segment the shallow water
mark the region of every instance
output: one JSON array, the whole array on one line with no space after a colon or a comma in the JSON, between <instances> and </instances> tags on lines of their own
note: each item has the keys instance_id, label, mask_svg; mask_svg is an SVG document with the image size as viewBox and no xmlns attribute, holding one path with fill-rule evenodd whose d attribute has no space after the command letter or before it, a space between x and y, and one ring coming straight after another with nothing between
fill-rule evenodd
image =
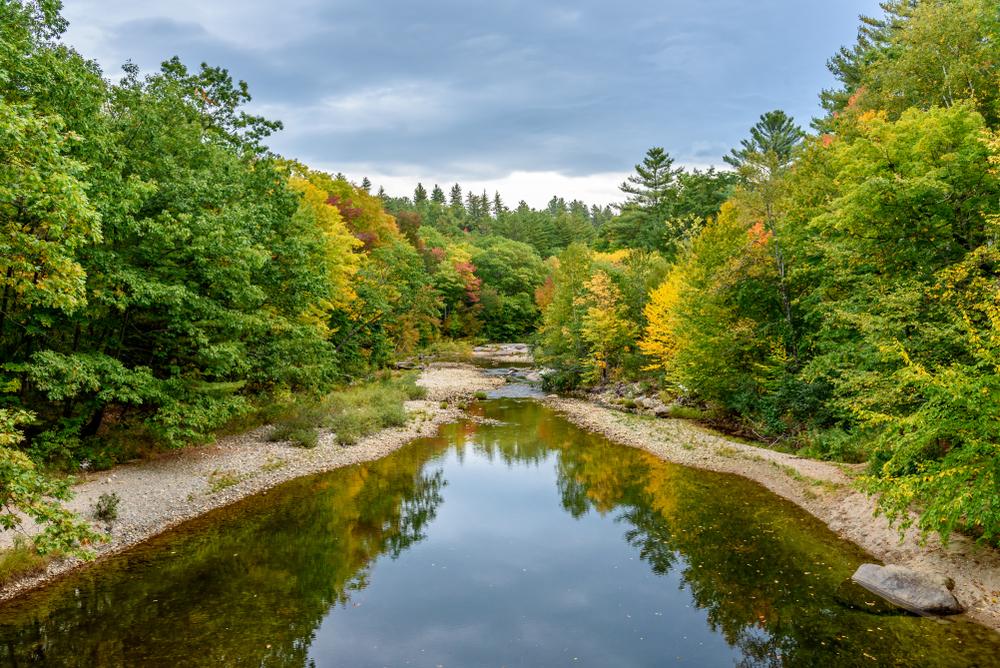
<instances>
[{"instance_id":1,"label":"shallow water","mask_svg":"<svg viewBox=\"0 0 1000 668\"><path fill-rule=\"evenodd\" d=\"M580 430L532 400L499 399L472 408L486 423L471 420L445 427L438 438L420 440L382 460L292 482L189 523L119 557L92 567L0 609L0 664L9 665L112 666L641 666L684 665L903 666L994 665L1000 655L1000 635L962 619L946 622L897 614L875 614L863 595L852 608L841 585L866 556L799 509L744 479L671 465Z\"/></svg>"}]
</instances>

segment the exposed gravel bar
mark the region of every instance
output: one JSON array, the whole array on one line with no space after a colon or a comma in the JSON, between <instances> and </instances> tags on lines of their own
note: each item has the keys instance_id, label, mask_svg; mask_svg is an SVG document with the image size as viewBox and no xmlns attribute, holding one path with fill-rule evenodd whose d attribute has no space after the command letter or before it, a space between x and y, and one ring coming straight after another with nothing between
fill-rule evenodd
<instances>
[{"instance_id":1,"label":"exposed gravel bar","mask_svg":"<svg viewBox=\"0 0 1000 668\"><path fill-rule=\"evenodd\" d=\"M383 457L416 438L434 435L439 425L461 419L464 413L456 404L480 391L488 391L504 383L502 379L485 377L473 366L461 364L433 364L424 370L417 382L428 389L427 399L407 402L406 408L411 418L405 427L382 430L367 437L354 446L342 447L335 442L333 433L321 432L318 447L311 449L267 441L270 427L263 427L247 433L220 439L212 445L180 450L158 458L87 475L74 488L74 498L67 506L85 517L92 517L94 503L102 493L117 493L121 500L117 521L111 527L108 541L95 549L97 560L117 553L192 518L296 478ZM0 590L0 600L10 599L85 564L80 559L67 559L51 563L45 572L12 583ZM9 547L13 540L12 532L3 532L0 547ZM24 530L30 534L33 528L29 525Z\"/></svg>"},{"instance_id":2,"label":"exposed gravel bar","mask_svg":"<svg viewBox=\"0 0 1000 668\"><path fill-rule=\"evenodd\" d=\"M966 536L951 535L948 546L943 548L935 535L922 545L918 530L910 529L903 536L881 516L876 517L873 499L853 488L852 477L860 468L808 459L736 442L712 433L686 421L638 416L599 406L585 400L548 397L545 402L579 426L604 435L615 442L645 450L665 460L688 466L739 475L758 482L771 491L795 503L821 520L838 535L858 545L879 559L918 571L949 576L955 580L955 594L973 620L1000 631L1000 550L978 546Z\"/></svg>"}]
</instances>

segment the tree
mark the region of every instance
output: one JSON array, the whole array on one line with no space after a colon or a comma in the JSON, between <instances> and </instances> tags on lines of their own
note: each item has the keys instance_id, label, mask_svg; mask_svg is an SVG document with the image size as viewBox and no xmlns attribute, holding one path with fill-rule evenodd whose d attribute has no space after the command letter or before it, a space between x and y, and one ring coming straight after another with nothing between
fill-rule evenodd
<instances>
[{"instance_id":1,"label":"tree","mask_svg":"<svg viewBox=\"0 0 1000 668\"><path fill-rule=\"evenodd\" d=\"M577 243L571 245L559 254L553 274L554 290L551 295L551 300L543 313L543 321L539 333L538 357L541 362L558 370L550 379L555 385L570 388L579 385L584 369L581 362L587 356L587 347L582 335L582 313L578 306L578 300L584 293L586 281L590 279L593 262L591 253L585 245Z\"/></svg>"},{"instance_id":2,"label":"tree","mask_svg":"<svg viewBox=\"0 0 1000 668\"><path fill-rule=\"evenodd\" d=\"M366 193L370 193L372 185L371 181L366 177L364 177L360 186L361 190L362 190Z\"/></svg>"},{"instance_id":3,"label":"tree","mask_svg":"<svg viewBox=\"0 0 1000 668\"><path fill-rule=\"evenodd\" d=\"M789 270L783 239L779 233L779 201L782 195L783 177L804 137L803 131L783 111L775 110L762 115L759 121L750 130L750 137L741 141L741 149L732 149L730 155L723 158L730 164L736 167L745 187L738 195L744 206L760 220L772 240L770 245L778 278L777 287L785 315L785 330L789 338L785 346L791 353L793 365L799 365L798 337L788 276Z\"/></svg>"},{"instance_id":4,"label":"tree","mask_svg":"<svg viewBox=\"0 0 1000 668\"><path fill-rule=\"evenodd\" d=\"M603 236L610 248L638 248L663 251L671 248L676 240L676 235L671 234L668 224L674 214L677 201L677 179L682 170L673 168L673 160L661 147L653 147L647 152L643 162L635 166L635 172L619 188L627 197L626 202L619 206L620 215L602 228Z\"/></svg>"},{"instance_id":5,"label":"tree","mask_svg":"<svg viewBox=\"0 0 1000 668\"><path fill-rule=\"evenodd\" d=\"M460 185L457 183L451 187L449 198L449 205L454 210L464 209L462 189Z\"/></svg>"},{"instance_id":6,"label":"tree","mask_svg":"<svg viewBox=\"0 0 1000 668\"><path fill-rule=\"evenodd\" d=\"M829 67L842 84L841 89L824 91L822 98L829 115L818 122L818 127L829 131L842 115L882 109L894 120L910 107L927 110L934 106L952 106L963 101L972 103L991 128L1000 123L1000 98L995 81L995 64L1000 51L1000 17L992 0L950 0L946 2L919 2L915 0L892 0L881 3L883 17L863 17L856 44L850 49L844 49L830 61Z\"/></svg>"},{"instance_id":7,"label":"tree","mask_svg":"<svg viewBox=\"0 0 1000 668\"><path fill-rule=\"evenodd\" d=\"M630 353L636 339L636 325L626 317L621 292L606 271L598 269L583 285L583 293L573 305L582 310L580 336L587 346L587 354L583 359L583 381L591 383L606 383L610 380L615 380L622 367L626 355Z\"/></svg>"},{"instance_id":8,"label":"tree","mask_svg":"<svg viewBox=\"0 0 1000 668\"><path fill-rule=\"evenodd\" d=\"M55 117L37 117L29 106L16 106L0 101L0 288L0 349L7 360L11 350L3 345L9 314L28 309L50 308L71 312L85 303L85 271L79 260L80 249L101 239L101 229L98 213L88 198L83 180L84 164L67 156L73 138L63 133L61 120Z\"/></svg>"},{"instance_id":9,"label":"tree","mask_svg":"<svg viewBox=\"0 0 1000 668\"><path fill-rule=\"evenodd\" d=\"M860 23L855 44L850 48L842 46L834 56L828 60L827 67L830 71L841 83L843 87L838 90L823 90L820 96L823 107L831 114L842 111L849 101L862 86L868 67L888 50L893 34L898 30L915 7L919 4L919 0L884 0L878 4L884 13L884 17L860 16Z\"/></svg>"},{"instance_id":10,"label":"tree","mask_svg":"<svg viewBox=\"0 0 1000 668\"><path fill-rule=\"evenodd\" d=\"M723 157L724 161L732 166L746 178L761 178L755 175L762 174L762 178L769 178L776 176L791 163L796 147L800 144L805 135L801 128L794 123L794 119L780 110L773 110L762 115L758 121L750 130L750 137L741 141L741 148L731 150L730 154Z\"/></svg>"},{"instance_id":11,"label":"tree","mask_svg":"<svg viewBox=\"0 0 1000 668\"><path fill-rule=\"evenodd\" d=\"M426 190L422 184L418 183L415 189L413 203L418 206L424 203L428 200L428 195Z\"/></svg>"},{"instance_id":12,"label":"tree","mask_svg":"<svg viewBox=\"0 0 1000 668\"><path fill-rule=\"evenodd\" d=\"M431 196L431 201L438 204L443 205L446 203L445 192L440 188L438 184L435 184Z\"/></svg>"},{"instance_id":13,"label":"tree","mask_svg":"<svg viewBox=\"0 0 1000 668\"><path fill-rule=\"evenodd\" d=\"M781 315L769 259L771 236L761 224L749 224L734 205L726 204L717 219L709 222L674 266L665 282L654 291L645 310L648 323L639 347L650 357L652 367L663 371L667 380L679 392L744 416L760 416L769 387L767 380L783 372L784 350L780 327Z\"/></svg>"}]
</instances>

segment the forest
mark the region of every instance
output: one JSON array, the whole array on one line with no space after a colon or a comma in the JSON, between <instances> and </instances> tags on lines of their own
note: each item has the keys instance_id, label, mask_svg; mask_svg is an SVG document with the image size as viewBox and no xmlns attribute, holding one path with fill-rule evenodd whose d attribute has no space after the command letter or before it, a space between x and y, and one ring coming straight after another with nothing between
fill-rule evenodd
<instances>
[{"instance_id":1,"label":"forest","mask_svg":"<svg viewBox=\"0 0 1000 668\"><path fill-rule=\"evenodd\" d=\"M461 185L415 184L412 196L400 197L273 153L266 142L282 123L247 112L251 88L220 67L165 60L158 72L144 73L131 63L114 79L60 39L67 25L55 0L0 2L0 498L0 528L13 528L23 512L49 528L36 540L39 550L73 550L96 536L59 503L70 490L64 473L112 466L150 451L203 443L268 405L327 394L449 340L531 341L547 373L547 390L571 392L618 383L641 383L660 392L675 413L805 456L868 465L862 482L888 516L905 524L913 507L926 533L960 530L992 544L1000 537L1000 184L1000 12L994 0L885 0L879 17L863 18L855 44L842 48L827 64L840 84L819 94L825 114L804 124L778 110L766 111L725 159L726 169L683 169L663 147L651 147L621 188L621 203L605 207L554 196L544 210L505 202L501 193L466 192Z\"/></svg>"}]
</instances>

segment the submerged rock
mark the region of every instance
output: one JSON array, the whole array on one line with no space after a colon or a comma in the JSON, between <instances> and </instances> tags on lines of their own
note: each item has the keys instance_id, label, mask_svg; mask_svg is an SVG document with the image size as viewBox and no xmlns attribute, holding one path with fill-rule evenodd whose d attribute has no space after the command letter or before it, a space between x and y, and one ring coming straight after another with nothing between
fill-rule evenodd
<instances>
[{"instance_id":1,"label":"submerged rock","mask_svg":"<svg viewBox=\"0 0 1000 668\"><path fill-rule=\"evenodd\" d=\"M883 616L889 616L910 615L909 611L897 605L861 586L851 579L847 579L840 583L834 593L834 600L844 607L865 612L871 614Z\"/></svg>"},{"instance_id":2,"label":"submerged rock","mask_svg":"<svg viewBox=\"0 0 1000 668\"><path fill-rule=\"evenodd\" d=\"M862 564L852 576L852 580L872 592L899 606L916 613L945 615L962 613L964 609L952 592L955 583L948 577L916 571L895 565L881 566L874 564Z\"/></svg>"}]
</instances>

